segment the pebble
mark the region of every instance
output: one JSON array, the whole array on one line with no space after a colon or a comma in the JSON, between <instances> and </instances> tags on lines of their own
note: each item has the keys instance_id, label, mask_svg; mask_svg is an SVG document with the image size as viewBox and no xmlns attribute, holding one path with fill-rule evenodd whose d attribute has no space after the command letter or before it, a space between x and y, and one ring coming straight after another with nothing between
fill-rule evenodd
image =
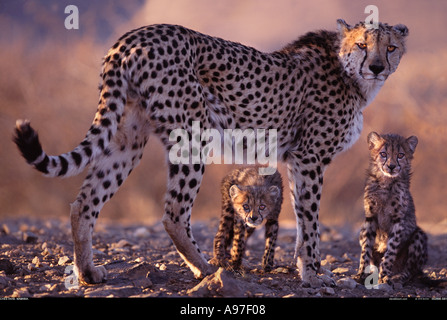
<instances>
[{"instance_id":1,"label":"pebble","mask_svg":"<svg viewBox=\"0 0 447 320\"><path fill-rule=\"evenodd\" d=\"M340 262L341 258L340 260L340 257L333 256L333 255L328 254L327 253L326 258L325 260L329 263Z\"/></svg>"},{"instance_id":2,"label":"pebble","mask_svg":"<svg viewBox=\"0 0 447 320\"><path fill-rule=\"evenodd\" d=\"M147 238L150 236L150 233L147 228L144 227L140 227L136 229L133 234L134 236L135 237L140 239Z\"/></svg>"},{"instance_id":3,"label":"pebble","mask_svg":"<svg viewBox=\"0 0 447 320\"><path fill-rule=\"evenodd\" d=\"M341 288L352 289L353 289L356 287L357 283L356 281L348 277L344 277L346 278L342 278L337 281L337 286Z\"/></svg>"},{"instance_id":4,"label":"pebble","mask_svg":"<svg viewBox=\"0 0 447 320\"><path fill-rule=\"evenodd\" d=\"M122 248L129 247L133 246L133 244L129 242L129 241L125 239L121 239L119 242L115 243L114 242L111 246L111 249Z\"/></svg>"},{"instance_id":5,"label":"pebble","mask_svg":"<svg viewBox=\"0 0 447 320\"><path fill-rule=\"evenodd\" d=\"M6 275L4 271L0 272L0 289L6 288L8 286L8 282L12 279L9 279Z\"/></svg>"},{"instance_id":6,"label":"pebble","mask_svg":"<svg viewBox=\"0 0 447 320\"><path fill-rule=\"evenodd\" d=\"M6 225L8 224L2 224L2 226L0 228L0 234L2 233L6 235L9 235L10 234L10 230L8 226Z\"/></svg>"},{"instance_id":7,"label":"pebble","mask_svg":"<svg viewBox=\"0 0 447 320\"><path fill-rule=\"evenodd\" d=\"M343 267L339 267L334 269L333 268L332 273L338 274L342 273L346 273L349 272L349 268Z\"/></svg>"},{"instance_id":8,"label":"pebble","mask_svg":"<svg viewBox=\"0 0 447 320\"><path fill-rule=\"evenodd\" d=\"M30 231L26 231L22 233L22 240L28 243L33 244L31 243L36 243L38 239L38 236L34 233Z\"/></svg>"},{"instance_id":9,"label":"pebble","mask_svg":"<svg viewBox=\"0 0 447 320\"><path fill-rule=\"evenodd\" d=\"M15 289L12 295L13 298L27 298L31 297L31 294L29 292L27 288L23 287L21 288Z\"/></svg>"},{"instance_id":10,"label":"pebble","mask_svg":"<svg viewBox=\"0 0 447 320\"><path fill-rule=\"evenodd\" d=\"M64 256L60 257L58 261L58 265L62 266L67 264L67 263L71 262L71 259L67 256Z\"/></svg>"},{"instance_id":11,"label":"pebble","mask_svg":"<svg viewBox=\"0 0 447 320\"><path fill-rule=\"evenodd\" d=\"M14 265L9 261L11 260L5 259L0 259L0 271L4 271L7 274L12 274L14 271Z\"/></svg>"},{"instance_id":12,"label":"pebble","mask_svg":"<svg viewBox=\"0 0 447 320\"><path fill-rule=\"evenodd\" d=\"M37 267L41 266L40 265L40 261L38 256L35 256L32 261L32 265L33 264Z\"/></svg>"},{"instance_id":13,"label":"pebble","mask_svg":"<svg viewBox=\"0 0 447 320\"><path fill-rule=\"evenodd\" d=\"M324 287L320 289L320 293L322 294L329 295L333 295L335 294L335 290L333 288L329 287Z\"/></svg>"},{"instance_id":14,"label":"pebble","mask_svg":"<svg viewBox=\"0 0 447 320\"><path fill-rule=\"evenodd\" d=\"M282 274L287 274L289 273L289 269L284 267L279 267L271 271L271 273L275 274L284 273Z\"/></svg>"}]
</instances>

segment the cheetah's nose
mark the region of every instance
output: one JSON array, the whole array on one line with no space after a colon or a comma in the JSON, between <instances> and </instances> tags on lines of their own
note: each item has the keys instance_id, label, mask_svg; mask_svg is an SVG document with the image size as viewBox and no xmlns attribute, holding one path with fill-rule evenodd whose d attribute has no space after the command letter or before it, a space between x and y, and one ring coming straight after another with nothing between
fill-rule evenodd
<instances>
[{"instance_id":1,"label":"cheetah's nose","mask_svg":"<svg viewBox=\"0 0 447 320\"><path fill-rule=\"evenodd\" d=\"M373 64L369 66L369 69L376 75L380 74L385 68L383 65L377 65Z\"/></svg>"},{"instance_id":2,"label":"cheetah's nose","mask_svg":"<svg viewBox=\"0 0 447 320\"><path fill-rule=\"evenodd\" d=\"M388 167L390 170L391 171L393 171L396 167L396 165L394 164L389 164Z\"/></svg>"},{"instance_id":3,"label":"cheetah's nose","mask_svg":"<svg viewBox=\"0 0 447 320\"><path fill-rule=\"evenodd\" d=\"M257 216L252 216L251 219L254 223L258 218Z\"/></svg>"}]
</instances>

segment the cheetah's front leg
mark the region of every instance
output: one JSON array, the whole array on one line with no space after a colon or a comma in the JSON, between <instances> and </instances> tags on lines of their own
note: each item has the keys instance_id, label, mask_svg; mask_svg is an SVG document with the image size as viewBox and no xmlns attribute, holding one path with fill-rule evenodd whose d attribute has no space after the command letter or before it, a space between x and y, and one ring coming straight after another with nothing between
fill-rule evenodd
<instances>
[{"instance_id":1,"label":"cheetah's front leg","mask_svg":"<svg viewBox=\"0 0 447 320\"><path fill-rule=\"evenodd\" d=\"M196 278L202 278L216 270L208 263L199 248L193 236L190 221L192 206L200 187L201 182L204 169L204 164L186 165L169 164L169 174L166 197L165 208L165 213L162 220L166 231L172 240L178 252L188 266L194 274Z\"/></svg>"},{"instance_id":2,"label":"cheetah's front leg","mask_svg":"<svg viewBox=\"0 0 447 320\"><path fill-rule=\"evenodd\" d=\"M272 219L266 221L265 228L265 250L262 261L262 266L265 271L270 271L273 267L274 254L277 237L279 228L278 221Z\"/></svg>"},{"instance_id":3,"label":"cheetah's front leg","mask_svg":"<svg viewBox=\"0 0 447 320\"><path fill-rule=\"evenodd\" d=\"M362 282L367 276L365 272L366 267L371 264L372 254L376 236L377 228L377 219L371 211L371 208L374 206L370 199L365 199L365 220L361 229L359 237L359 242L362 249L361 254L359 268L357 275L358 281Z\"/></svg>"},{"instance_id":4,"label":"cheetah's front leg","mask_svg":"<svg viewBox=\"0 0 447 320\"><path fill-rule=\"evenodd\" d=\"M318 288L324 284L329 285L335 285L334 281L329 277L325 275L318 276L317 273L320 269L319 232L319 225L318 218L319 208L323 179L322 173L324 170L319 165L303 165L302 163L289 161L288 166L288 172L292 201L297 221L297 235L296 246L297 266L302 277L303 284Z\"/></svg>"},{"instance_id":5,"label":"cheetah's front leg","mask_svg":"<svg viewBox=\"0 0 447 320\"><path fill-rule=\"evenodd\" d=\"M392 271L399 251L404 243L408 240L411 233L410 230L406 229L405 226L400 223L396 223L393 227L387 242L386 249L385 253L382 259L379 270L379 282L384 283L392 283L391 279L392 275Z\"/></svg>"}]
</instances>

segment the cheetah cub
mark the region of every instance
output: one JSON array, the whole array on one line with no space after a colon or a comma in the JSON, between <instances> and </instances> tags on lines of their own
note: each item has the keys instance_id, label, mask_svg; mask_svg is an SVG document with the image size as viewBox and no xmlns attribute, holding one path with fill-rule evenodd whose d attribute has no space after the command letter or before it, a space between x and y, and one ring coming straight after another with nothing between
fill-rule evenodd
<instances>
[{"instance_id":1,"label":"cheetah cub","mask_svg":"<svg viewBox=\"0 0 447 320\"><path fill-rule=\"evenodd\" d=\"M257 166L232 170L223 180L221 185L222 201L222 213L219 228L214 240L214 257L210 260L211 264L235 270L240 269L246 241L257 227L265 220L265 249L262 261L262 266L265 271L271 270L273 266L274 251L279 227L278 220L283 199L283 189L281 177L277 170L273 175L259 175ZM226 248L232 243L229 261Z\"/></svg>"},{"instance_id":2,"label":"cheetah cub","mask_svg":"<svg viewBox=\"0 0 447 320\"><path fill-rule=\"evenodd\" d=\"M358 276L361 281L365 279L365 267L371 264L379 265L379 282L392 284L399 283L403 284L415 276L420 275L427 260L427 235L416 225L415 208L410 191L411 163L418 141L417 137L413 136L406 139L401 136L392 134L380 135L372 131L368 136L368 142L370 153L370 163L368 171L364 197L365 219L360 235L360 244L362 248Z\"/></svg>"}]
</instances>

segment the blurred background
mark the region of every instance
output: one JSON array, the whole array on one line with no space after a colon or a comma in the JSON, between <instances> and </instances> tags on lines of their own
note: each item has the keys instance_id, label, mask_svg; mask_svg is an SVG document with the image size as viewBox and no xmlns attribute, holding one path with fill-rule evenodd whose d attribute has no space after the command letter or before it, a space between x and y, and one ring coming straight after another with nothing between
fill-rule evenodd
<instances>
[{"instance_id":1,"label":"blurred background","mask_svg":"<svg viewBox=\"0 0 447 320\"><path fill-rule=\"evenodd\" d=\"M59 154L72 150L84 137L92 121L97 106L99 78L102 58L117 38L132 28L157 23L180 24L204 33L243 43L267 52L279 49L306 32L316 29L336 30L336 19L342 18L352 25L365 19L364 9L372 1L333 0L329 1L317 0L310 1L286 0L265 1L253 0L128 0L124 1L56 0L0 0L0 219L24 215L44 218L69 217L69 203L74 200L85 175L64 179L47 179L25 163L11 140L16 118L28 118L39 132L42 144L48 154ZM373 2L379 9L379 20L391 24L403 23L409 27L408 50L395 74L391 76L377 97L364 113L364 129L358 142L348 151L338 156L326 172L319 219L325 224L357 228L363 220L363 191L368 158L366 136L372 130L382 133L396 133L406 136L415 135L420 139L413 163L412 193L415 201L418 221L432 232L440 228L447 231L447 149L447 39L446 35L447 1L441 0L390 0ZM162 216L167 170L161 145L156 139L151 138L140 165L126 181L120 190L102 211L101 218L138 223L149 223L160 220ZM220 216L219 182L232 167L228 165L208 165L201 190L193 210L193 222ZM79 30L67 30L64 26L65 15L64 10L67 5L76 5L79 10ZM284 224L296 222L287 194L280 219ZM288 187L284 165L280 167L287 193Z\"/></svg>"}]
</instances>

